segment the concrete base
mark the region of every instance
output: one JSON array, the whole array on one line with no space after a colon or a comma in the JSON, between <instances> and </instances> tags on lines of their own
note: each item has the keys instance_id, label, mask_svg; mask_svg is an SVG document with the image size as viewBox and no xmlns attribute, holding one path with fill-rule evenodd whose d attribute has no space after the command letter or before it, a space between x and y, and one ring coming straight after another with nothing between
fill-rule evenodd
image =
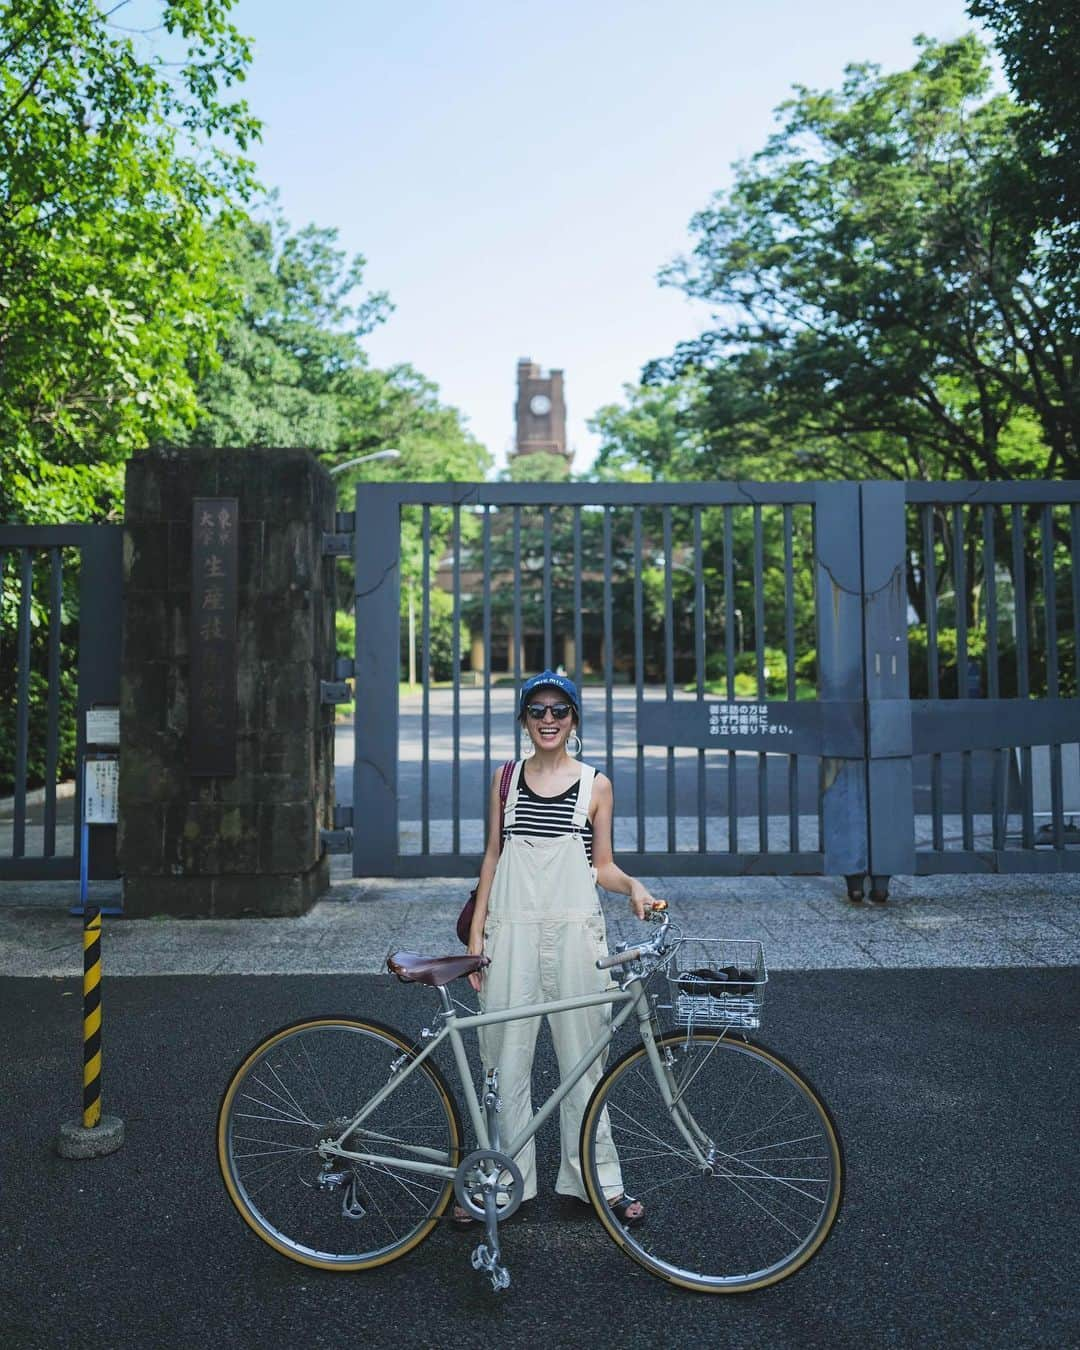
<instances>
[{"instance_id":1,"label":"concrete base","mask_svg":"<svg viewBox=\"0 0 1080 1350\"><path fill-rule=\"evenodd\" d=\"M305 873L222 876L128 876L124 879L123 906L125 918L170 917L209 918L264 918L295 917L306 913L330 885L330 858L325 854Z\"/></svg>"},{"instance_id":2,"label":"concrete base","mask_svg":"<svg viewBox=\"0 0 1080 1350\"><path fill-rule=\"evenodd\" d=\"M85 1128L80 1122L67 1122L61 1126L56 1145L57 1151L63 1158L82 1159L103 1156L118 1150L124 1141L124 1126L122 1120L116 1117L102 1114L96 1127Z\"/></svg>"}]
</instances>

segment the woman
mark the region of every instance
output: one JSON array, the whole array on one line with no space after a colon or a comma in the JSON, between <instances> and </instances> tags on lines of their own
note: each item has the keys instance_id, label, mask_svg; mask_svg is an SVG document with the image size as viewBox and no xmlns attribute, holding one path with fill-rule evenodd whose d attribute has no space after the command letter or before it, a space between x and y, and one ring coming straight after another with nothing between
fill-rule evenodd
<instances>
[{"instance_id":1,"label":"woman","mask_svg":"<svg viewBox=\"0 0 1080 1350\"><path fill-rule=\"evenodd\" d=\"M567 747L572 732L579 752L580 701L576 685L566 677L547 669L521 686L517 714L532 743L531 756L515 765L504 812L499 795L500 772L495 775L490 790L488 845L481 867L469 945L470 954L487 953L491 965L469 977L485 1011L576 996L606 989L609 977L596 969L595 960L608 952L596 885L628 895L633 913L641 920L654 902L646 887L616 866L612 852L613 787L608 778L573 758ZM532 1116L531 1071L539 1018L481 1027L480 1048L485 1067L498 1066L502 1138L507 1141L518 1135ZM560 1105L561 1162L555 1191L588 1202L578 1155L582 1115L603 1068L598 1059ZM609 1022L610 1004L554 1014L549 1019L561 1075L569 1072ZM599 1179L615 1216L628 1227L644 1220L643 1204L624 1193L617 1156L605 1121L598 1139ZM523 1200L536 1195L535 1140L529 1140L516 1159L524 1178Z\"/></svg>"}]
</instances>

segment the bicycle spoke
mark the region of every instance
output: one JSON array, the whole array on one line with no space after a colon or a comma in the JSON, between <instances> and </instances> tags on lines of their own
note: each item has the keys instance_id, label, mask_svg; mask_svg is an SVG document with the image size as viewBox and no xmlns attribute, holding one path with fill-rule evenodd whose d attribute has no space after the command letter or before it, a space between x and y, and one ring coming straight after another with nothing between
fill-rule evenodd
<instances>
[{"instance_id":1,"label":"bicycle spoke","mask_svg":"<svg viewBox=\"0 0 1080 1350\"><path fill-rule=\"evenodd\" d=\"M291 1103L292 1112L287 1112L248 1093L244 1095L249 1099L270 1110L278 1110L284 1119L310 1126L314 1126L315 1122L305 1115L302 1109L295 1102ZM262 1090L284 1101L289 1099L274 1091L271 1087L256 1076L254 1080Z\"/></svg>"},{"instance_id":2,"label":"bicycle spoke","mask_svg":"<svg viewBox=\"0 0 1080 1350\"><path fill-rule=\"evenodd\" d=\"M625 1190L645 1202L647 1223L641 1228L616 1226L619 1242L648 1268L696 1288L726 1290L758 1287L790 1274L820 1246L835 1216L840 1184L838 1152L829 1119L807 1086L776 1059L742 1040L706 1031L667 1037L659 1049L678 1060L667 1083L685 1115L677 1116L666 1103L645 1050L631 1052L604 1079L589 1109L582 1161L594 1193L600 1190L598 1167L609 1166L610 1153L598 1151L598 1130L606 1114ZM700 1144L700 1161L686 1145L683 1128Z\"/></svg>"},{"instance_id":3,"label":"bicycle spoke","mask_svg":"<svg viewBox=\"0 0 1080 1350\"><path fill-rule=\"evenodd\" d=\"M283 1100L288 1100L292 1105L299 1117L308 1121L308 1123L315 1124L305 1114L300 1104L282 1081L278 1073L273 1064L268 1061L267 1067L282 1088L284 1095Z\"/></svg>"},{"instance_id":4,"label":"bicycle spoke","mask_svg":"<svg viewBox=\"0 0 1080 1350\"><path fill-rule=\"evenodd\" d=\"M285 1253L318 1265L359 1267L405 1252L428 1231L451 1183L390 1161L378 1163L321 1156L316 1145L341 1133L386 1083L387 1065L402 1054L402 1044L361 1022L327 1020L300 1024L268 1041L266 1051L253 1055L228 1094L219 1127L234 1189L229 1192L259 1232ZM392 1155L399 1150L430 1150L448 1160L458 1155L462 1142L434 1066L423 1065L402 1080L356 1135L376 1152Z\"/></svg>"},{"instance_id":5,"label":"bicycle spoke","mask_svg":"<svg viewBox=\"0 0 1080 1350\"><path fill-rule=\"evenodd\" d=\"M316 1071L311 1059L310 1051L308 1050L306 1042L301 1041L301 1048L307 1061L311 1075L322 1096L327 1108L328 1115L333 1116L333 1109L321 1078Z\"/></svg>"}]
</instances>

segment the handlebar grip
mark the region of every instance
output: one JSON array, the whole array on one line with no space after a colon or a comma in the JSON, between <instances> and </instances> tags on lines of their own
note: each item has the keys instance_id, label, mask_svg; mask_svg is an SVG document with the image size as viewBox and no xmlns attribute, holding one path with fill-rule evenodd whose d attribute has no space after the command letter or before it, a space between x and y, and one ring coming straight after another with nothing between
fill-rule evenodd
<instances>
[{"instance_id":1,"label":"handlebar grip","mask_svg":"<svg viewBox=\"0 0 1080 1350\"><path fill-rule=\"evenodd\" d=\"M606 969L640 959L648 948L641 946L610 954L605 957L598 958L595 964L597 969Z\"/></svg>"}]
</instances>

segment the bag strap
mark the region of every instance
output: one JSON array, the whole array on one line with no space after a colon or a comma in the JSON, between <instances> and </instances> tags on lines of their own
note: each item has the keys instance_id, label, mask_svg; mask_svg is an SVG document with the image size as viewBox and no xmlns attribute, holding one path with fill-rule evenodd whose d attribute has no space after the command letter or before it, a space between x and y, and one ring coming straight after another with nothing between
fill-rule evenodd
<instances>
[{"instance_id":1,"label":"bag strap","mask_svg":"<svg viewBox=\"0 0 1080 1350\"><path fill-rule=\"evenodd\" d=\"M515 763L513 760L506 762L503 766L499 789L500 802L502 814L499 836L500 852L502 851L504 830L506 826L506 810L511 781L514 773Z\"/></svg>"},{"instance_id":2,"label":"bag strap","mask_svg":"<svg viewBox=\"0 0 1080 1350\"><path fill-rule=\"evenodd\" d=\"M519 786L524 760L512 764L503 816L503 831L514 826L516 808L519 791Z\"/></svg>"},{"instance_id":3,"label":"bag strap","mask_svg":"<svg viewBox=\"0 0 1080 1350\"><path fill-rule=\"evenodd\" d=\"M572 825L575 830L583 830L586 823L596 771L594 767L583 763L579 784L577 800L572 819Z\"/></svg>"}]
</instances>

